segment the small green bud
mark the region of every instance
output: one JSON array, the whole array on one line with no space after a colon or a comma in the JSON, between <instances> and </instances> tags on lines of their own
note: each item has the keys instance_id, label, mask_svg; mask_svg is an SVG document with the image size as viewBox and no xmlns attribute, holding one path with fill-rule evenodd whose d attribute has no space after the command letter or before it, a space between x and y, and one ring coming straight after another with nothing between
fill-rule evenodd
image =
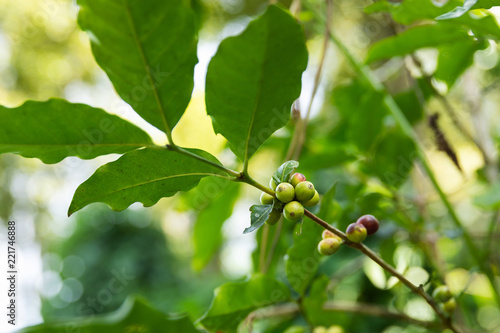
<instances>
[{"instance_id":1,"label":"small green bud","mask_svg":"<svg viewBox=\"0 0 500 333\"><path fill-rule=\"evenodd\" d=\"M456 301L453 297L443 304L443 307L444 311L445 311L451 315L455 310L457 305Z\"/></svg>"},{"instance_id":2,"label":"small green bud","mask_svg":"<svg viewBox=\"0 0 500 333\"><path fill-rule=\"evenodd\" d=\"M358 243L362 242L367 236L367 231L364 225L356 223L352 223L347 227L346 231L346 235L349 240L353 242Z\"/></svg>"},{"instance_id":3,"label":"small green bud","mask_svg":"<svg viewBox=\"0 0 500 333\"><path fill-rule=\"evenodd\" d=\"M271 204L273 203L274 197L264 192L263 192L260 197L260 202L264 205Z\"/></svg>"},{"instance_id":4,"label":"small green bud","mask_svg":"<svg viewBox=\"0 0 500 333\"><path fill-rule=\"evenodd\" d=\"M367 230L367 235L371 235L375 233L379 228L379 221L372 215L363 215L358 219L356 223L358 223L364 225Z\"/></svg>"},{"instance_id":5,"label":"small green bud","mask_svg":"<svg viewBox=\"0 0 500 333\"><path fill-rule=\"evenodd\" d=\"M303 203L304 206L307 207L311 207L315 206L319 203L320 197L319 198L319 194L315 189L315 193L313 197L313 198Z\"/></svg>"},{"instance_id":6,"label":"small green bud","mask_svg":"<svg viewBox=\"0 0 500 333\"><path fill-rule=\"evenodd\" d=\"M303 205L296 201L292 201L288 203L287 203L284 208L284 215L287 220L294 221L298 220L302 218L304 214L304 210Z\"/></svg>"},{"instance_id":7,"label":"small green bud","mask_svg":"<svg viewBox=\"0 0 500 333\"><path fill-rule=\"evenodd\" d=\"M295 195L297 200L301 202L306 202L312 199L314 196L316 192L314 186L311 182L307 181L301 181L295 188Z\"/></svg>"},{"instance_id":8,"label":"small green bud","mask_svg":"<svg viewBox=\"0 0 500 333\"><path fill-rule=\"evenodd\" d=\"M299 173L294 173L290 178L290 183L295 187L301 182L306 180L306 178L303 174Z\"/></svg>"},{"instance_id":9,"label":"small green bud","mask_svg":"<svg viewBox=\"0 0 500 333\"><path fill-rule=\"evenodd\" d=\"M452 294L447 285L441 285L436 288L433 293L433 297L439 302L445 303L446 302L452 298Z\"/></svg>"},{"instance_id":10,"label":"small green bud","mask_svg":"<svg viewBox=\"0 0 500 333\"><path fill-rule=\"evenodd\" d=\"M277 199L284 203L287 203L293 200L295 195L295 191L293 187L290 183L287 183L283 182L285 183L280 183L276 188L276 195Z\"/></svg>"}]
</instances>

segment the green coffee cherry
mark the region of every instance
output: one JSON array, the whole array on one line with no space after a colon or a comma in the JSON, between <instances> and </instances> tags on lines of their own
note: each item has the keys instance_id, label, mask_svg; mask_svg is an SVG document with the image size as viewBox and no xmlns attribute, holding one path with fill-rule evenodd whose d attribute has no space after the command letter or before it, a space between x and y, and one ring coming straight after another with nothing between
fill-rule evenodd
<instances>
[{"instance_id":1,"label":"green coffee cherry","mask_svg":"<svg viewBox=\"0 0 500 333\"><path fill-rule=\"evenodd\" d=\"M441 285L436 288L433 293L433 297L439 302L445 303L446 302L452 298L452 294L448 287L445 285Z\"/></svg>"},{"instance_id":2,"label":"green coffee cherry","mask_svg":"<svg viewBox=\"0 0 500 333\"><path fill-rule=\"evenodd\" d=\"M272 225L276 224L279 220L281 216L281 211L277 209L272 209L272 210L268 218L265 223L269 224L267 225Z\"/></svg>"},{"instance_id":3,"label":"green coffee cherry","mask_svg":"<svg viewBox=\"0 0 500 333\"><path fill-rule=\"evenodd\" d=\"M295 221L300 219L302 218L304 214L304 210L303 205L296 201L291 201L285 205L284 210L283 212L286 219L291 221Z\"/></svg>"},{"instance_id":4,"label":"green coffee cherry","mask_svg":"<svg viewBox=\"0 0 500 333\"><path fill-rule=\"evenodd\" d=\"M314 197L316 191L315 190L314 186L311 182L307 181L305 181L298 183L298 184L295 188L295 195L297 200L301 202L306 202L310 200Z\"/></svg>"},{"instance_id":5,"label":"green coffee cherry","mask_svg":"<svg viewBox=\"0 0 500 333\"><path fill-rule=\"evenodd\" d=\"M306 180L306 178L303 174L299 173L294 173L290 178L290 183L295 187L301 182Z\"/></svg>"},{"instance_id":6,"label":"green coffee cherry","mask_svg":"<svg viewBox=\"0 0 500 333\"><path fill-rule=\"evenodd\" d=\"M260 197L260 202L264 205L271 204L273 203L274 197L264 192L263 192Z\"/></svg>"},{"instance_id":7,"label":"green coffee cherry","mask_svg":"<svg viewBox=\"0 0 500 333\"><path fill-rule=\"evenodd\" d=\"M367 236L367 231L364 225L356 223L352 223L347 227L346 231L346 235L349 240L353 242L358 243L362 242Z\"/></svg>"},{"instance_id":8,"label":"green coffee cherry","mask_svg":"<svg viewBox=\"0 0 500 333\"><path fill-rule=\"evenodd\" d=\"M313 331L313 333L326 333L328 332L326 327L322 326L317 326L319 327L315 327Z\"/></svg>"},{"instance_id":9,"label":"green coffee cherry","mask_svg":"<svg viewBox=\"0 0 500 333\"><path fill-rule=\"evenodd\" d=\"M455 299L453 297L443 304L443 308L447 313L451 314L455 311L457 304Z\"/></svg>"},{"instance_id":10,"label":"green coffee cherry","mask_svg":"<svg viewBox=\"0 0 500 333\"><path fill-rule=\"evenodd\" d=\"M276 189L277 185L273 178L270 179L269 187L274 191Z\"/></svg>"},{"instance_id":11,"label":"green coffee cherry","mask_svg":"<svg viewBox=\"0 0 500 333\"><path fill-rule=\"evenodd\" d=\"M319 202L320 196L319 198L319 194L315 189L315 193L313 197L313 198L305 202L303 202L303 205L306 207L312 207L318 204Z\"/></svg>"},{"instance_id":12,"label":"green coffee cherry","mask_svg":"<svg viewBox=\"0 0 500 333\"><path fill-rule=\"evenodd\" d=\"M367 230L367 235L371 235L375 233L379 228L379 221L372 215L363 215L355 222L364 225Z\"/></svg>"},{"instance_id":13,"label":"green coffee cherry","mask_svg":"<svg viewBox=\"0 0 500 333\"><path fill-rule=\"evenodd\" d=\"M318 252L322 255L331 255L338 251L339 248L342 243L340 239L341 238L335 237L337 238L329 237L331 238L326 238L320 241L318 245Z\"/></svg>"},{"instance_id":14,"label":"green coffee cherry","mask_svg":"<svg viewBox=\"0 0 500 333\"><path fill-rule=\"evenodd\" d=\"M276 198L284 203L287 203L293 200L295 195L295 191L293 187L290 183L287 183L283 182L285 183L280 183L276 188Z\"/></svg>"}]
</instances>

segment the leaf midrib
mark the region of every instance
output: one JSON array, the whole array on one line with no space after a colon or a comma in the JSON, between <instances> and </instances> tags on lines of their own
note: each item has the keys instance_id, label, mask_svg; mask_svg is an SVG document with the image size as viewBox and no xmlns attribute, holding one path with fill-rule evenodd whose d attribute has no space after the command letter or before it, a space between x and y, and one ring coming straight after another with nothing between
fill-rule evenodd
<instances>
[{"instance_id":1,"label":"leaf midrib","mask_svg":"<svg viewBox=\"0 0 500 333\"><path fill-rule=\"evenodd\" d=\"M188 174L181 174L173 175L165 177L157 178L153 180L135 184L133 185L122 188L103 194L99 194L99 196L106 196L120 192L126 190L136 187L145 185L165 180L173 178L177 178L191 176L216 176L218 177L222 175L210 173L190 173Z\"/></svg>"},{"instance_id":2,"label":"leaf midrib","mask_svg":"<svg viewBox=\"0 0 500 333\"><path fill-rule=\"evenodd\" d=\"M138 36L137 31L128 2L128 0L123 0L122 2L124 6L131 29L134 41L138 49L141 59L146 70L146 74L151 85L154 97L161 115L161 117L164 123L166 133L168 133L168 137L170 137L171 129L169 125L165 115L165 111L161 102L157 87L151 75L150 65L147 59L141 42Z\"/></svg>"},{"instance_id":3,"label":"leaf midrib","mask_svg":"<svg viewBox=\"0 0 500 333\"><path fill-rule=\"evenodd\" d=\"M252 114L252 116L247 136L245 147L244 165L248 166L249 155L248 157L249 150L249 146L250 138L253 128L255 121L255 116L257 109L260 104L260 98L262 91L262 82L264 78L264 70L261 71L258 83L258 89L256 98L256 102ZM262 68L264 68L267 61L268 47L269 33L269 29L266 29L265 44L264 56L264 60L262 64ZM269 24L268 22L265 23Z\"/></svg>"}]
</instances>

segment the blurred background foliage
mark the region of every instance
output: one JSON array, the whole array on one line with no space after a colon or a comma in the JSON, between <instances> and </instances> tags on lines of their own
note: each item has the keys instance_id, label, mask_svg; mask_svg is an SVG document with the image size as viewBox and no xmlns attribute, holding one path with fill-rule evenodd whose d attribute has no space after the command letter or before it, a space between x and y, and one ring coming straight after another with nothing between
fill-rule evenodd
<instances>
[{"instance_id":1,"label":"blurred background foliage","mask_svg":"<svg viewBox=\"0 0 500 333\"><path fill-rule=\"evenodd\" d=\"M194 190L161 200L154 208L145 209L137 205L119 214L97 203L68 219L65 214L74 189L98 166L116 158L108 155L88 162L69 158L59 165L43 165L40 161L5 154L0 157L0 220L14 219L21 225L20 242L32 281L23 283L24 296L32 300L25 324L115 311L129 294L140 294L156 308L169 313L186 313L195 321L209 307L215 287L229 280L243 280L248 273L265 269L286 283L284 258L297 237L298 228L288 223L247 235L240 234L249 223L248 207L259 200L257 190L207 178ZM300 170L315 184L324 201L323 218L342 229L363 214L373 214L383 222L379 233L365 242L417 284L422 283L428 289L445 281L459 298L458 322L479 330L500 333L500 314L487 281L470 256L459 233L415 159L413 142L403 135L382 102L382 95L369 89L333 46L329 47L300 162ZM439 67L457 54L451 45L420 49L410 55L375 61L371 67L386 86L419 134L438 179L481 249L490 254L488 263L498 271L500 264L498 217L500 190L497 181L499 137L499 37L473 44L459 70ZM69 0L26 0L21 2L0 0L0 104L14 107L27 99L44 100L53 96L101 107L133 121L148 131L159 144L163 143L158 131L140 119L129 107L117 98L113 88L92 57L87 36L76 25L77 4ZM216 155L227 165L237 165L223 138L214 134L204 108L203 82L207 64L222 38L241 32L251 17L261 13L268 2L237 0L191 0L200 22L199 64L196 69L194 98L174 133L178 145L202 148ZM307 300L314 310L315 293L333 302L358 302L384 305L425 321L434 318L425 303L355 251L344 247L339 253L319 262L319 274ZM333 30L357 56L365 58L369 48L376 42L406 30L386 13L366 14L363 9L373 2L364 0L334 1ZM427 329L394 320L339 312L318 312L308 317L309 325L341 325L345 332L423 332ZM309 102L322 47L322 29L311 8L324 12L323 1L307 0L300 17L305 26L310 56L301 98L302 113ZM294 128L294 120L267 141L251 162L254 177L264 184L284 159ZM108 288L111 280L122 270L134 277L107 301L83 312L81 306ZM281 332L306 323L305 318L282 318L256 321L253 332ZM458 164L439 148L429 117L437 112L439 128L456 154ZM498 18L495 8L488 12L479 9L474 15Z\"/></svg>"}]
</instances>

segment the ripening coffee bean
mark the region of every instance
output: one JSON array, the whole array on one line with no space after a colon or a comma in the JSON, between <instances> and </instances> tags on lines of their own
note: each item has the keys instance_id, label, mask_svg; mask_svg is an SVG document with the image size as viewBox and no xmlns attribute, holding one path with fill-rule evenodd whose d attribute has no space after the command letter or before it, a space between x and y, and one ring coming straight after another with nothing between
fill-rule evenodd
<instances>
[{"instance_id":1,"label":"ripening coffee bean","mask_svg":"<svg viewBox=\"0 0 500 333\"><path fill-rule=\"evenodd\" d=\"M436 288L433 293L433 297L439 302L445 303L446 302L452 298L452 294L447 285L441 285Z\"/></svg>"},{"instance_id":2,"label":"ripening coffee bean","mask_svg":"<svg viewBox=\"0 0 500 333\"><path fill-rule=\"evenodd\" d=\"M291 201L285 205L284 210L283 212L286 219L292 221L298 220L302 218L304 214L304 210L303 205L296 201Z\"/></svg>"},{"instance_id":3,"label":"ripening coffee bean","mask_svg":"<svg viewBox=\"0 0 500 333\"><path fill-rule=\"evenodd\" d=\"M306 178L303 174L299 173L295 173L291 176L290 181L290 183L295 187L301 182L306 180Z\"/></svg>"},{"instance_id":4,"label":"ripening coffee bean","mask_svg":"<svg viewBox=\"0 0 500 333\"><path fill-rule=\"evenodd\" d=\"M320 241L318 245L318 252L322 255L331 255L338 251L339 248L342 243L339 237L335 238L326 238Z\"/></svg>"},{"instance_id":5,"label":"ripening coffee bean","mask_svg":"<svg viewBox=\"0 0 500 333\"><path fill-rule=\"evenodd\" d=\"M456 301L453 297L443 304L443 308L447 313L451 314L455 311L457 304L456 305Z\"/></svg>"},{"instance_id":6,"label":"ripening coffee bean","mask_svg":"<svg viewBox=\"0 0 500 333\"><path fill-rule=\"evenodd\" d=\"M315 193L313 197L313 198L305 202L303 202L303 205L306 207L312 207L318 204L319 202L320 196L319 198L319 194L315 189Z\"/></svg>"},{"instance_id":7,"label":"ripening coffee bean","mask_svg":"<svg viewBox=\"0 0 500 333\"><path fill-rule=\"evenodd\" d=\"M312 199L314 196L316 192L314 186L311 182L307 181L305 181L298 183L298 184L295 188L295 196L298 201L302 202L306 202Z\"/></svg>"},{"instance_id":8,"label":"ripening coffee bean","mask_svg":"<svg viewBox=\"0 0 500 333\"><path fill-rule=\"evenodd\" d=\"M293 187L290 183L287 183L283 182L285 183L280 183L276 188L276 195L277 199L284 203L287 203L293 200L295 195L295 191Z\"/></svg>"},{"instance_id":9,"label":"ripening coffee bean","mask_svg":"<svg viewBox=\"0 0 500 333\"><path fill-rule=\"evenodd\" d=\"M367 231L364 225L356 223L352 223L347 227L346 231L346 235L349 240L353 242L358 243L362 242L367 236Z\"/></svg>"},{"instance_id":10,"label":"ripening coffee bean","mask_svg":"<svg viewBox=\"0 0 500 333\"><path fill-rule=\"evenodd\" d=\"M260 197L260 202L264 205L271 204L273 203L274 197L264 192L263 192Z\"/></svg>"},{"instance_id":11,"label":"ripening coffee bean","mask_svg":"<svg viewBox=\"0 0 500 333\"><path fill-rule=\"evenodd\" d=\"M272 209L272 210L268 218L265 223L269 224L267 225L272 225L276 224L279 220L281 216L281 211L277 209Z\"/></svg>"},{"instance_id":12,"label":"ripening coffee bean","mask_svg":"<svg viewBox=\"0 0 500 333\"><path fill-rule=\"evenodd\" d=\"M379 221L372 215L363 215L358 219L356 223L360 223L360 224L364 225L367 230L367 235L371 235L375 233L379 228Z\"/></svg>"},{"instance_id":13,"label":"ripening coffee bean","mask_svg":"<svg viewBox=\"0 0 500 333\"><path fill-rule=\"evenodd\" d=\"M270 179L269 187L274 191L275 191L275 190L277 186L277 185L273 178Z\"/></svg>"},{"instance_id":14,"label":"ripening coffee bean","mask_svg":"<svg viewBox=\"0 0 500 333\"><path fill-rule=\"evenodd\" d=\"M333 233L330 231L325 229L322 233L322 239L338 237L338 236Z\"/></svg>"}]
</instances>

